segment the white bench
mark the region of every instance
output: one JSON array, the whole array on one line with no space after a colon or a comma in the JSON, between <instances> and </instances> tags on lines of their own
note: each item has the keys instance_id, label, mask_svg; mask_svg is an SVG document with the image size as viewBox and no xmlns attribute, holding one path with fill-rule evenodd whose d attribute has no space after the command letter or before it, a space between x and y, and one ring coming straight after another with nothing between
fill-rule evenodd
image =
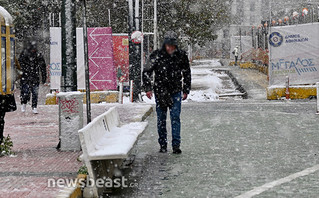
<instances>
[{"instance_id":1,"label":"white bench","mask_svg":"<svg viewBox=\"0 0 319 198\"><path fill-rule=\"evenodd\" d=\"M119 115L116 108L114 107L103 114L94 119L92 122L79 131L79 135L83 153L83 158L87 167L90 178L95 180L104 177L113 177L111 171L121 166L121 164L130 154L139 137L147 126L148 122L137 122L128 124L121 126L120 125ZM95 196L101 192L95 187L94 192Z\"/></svg>"}]
</instances>

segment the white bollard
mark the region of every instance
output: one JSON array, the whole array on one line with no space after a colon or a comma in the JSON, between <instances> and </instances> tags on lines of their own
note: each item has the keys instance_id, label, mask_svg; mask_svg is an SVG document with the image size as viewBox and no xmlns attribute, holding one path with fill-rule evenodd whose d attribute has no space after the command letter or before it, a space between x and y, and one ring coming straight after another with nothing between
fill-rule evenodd
<instances>
[{"instance_id":1,"label":"white bollard","mask_svg":"<svg viewBox=\"0 0 319 198\"><path fill-rule=\"evenodd\" d=\"M319 82L316 83L317 91L317 115L319 115Z\"/></svg>"},{"instance_id":2,"label":"white bollard","mask_svg":"<svg viewBox=\"0 0 319 198\"><path fill-rule=\"evenodd\" d=\"M60 151L77 151L81 150L81 146L78 133L79 129L83 128L83 93L79 92L61 92L57 94L59 106L59 123Z\"/></svg>"}]
</instances>

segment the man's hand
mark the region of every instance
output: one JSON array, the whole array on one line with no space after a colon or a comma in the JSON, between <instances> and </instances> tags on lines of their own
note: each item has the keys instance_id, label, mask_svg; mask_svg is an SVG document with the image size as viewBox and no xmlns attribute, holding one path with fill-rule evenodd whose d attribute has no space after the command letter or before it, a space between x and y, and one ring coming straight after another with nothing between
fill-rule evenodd
<instances>
[{"instance_id":1,"label":"man's hand","mask_svg":"<svg viewBox=\"0 0 319 198\"><path fill-rule=\"evenodd\" d=\"M151 99L153 95L152 91L148 91L146 94L146 96L150 99Z\"/></svg>"},{"instance_id":2,"label":"man's hand","mask_svg":"<svg viewBox=\"0 0 319 198\"><path fill-rule=\"evenodd\" d=\"M188 96L188 95L189 94L185 93L184 92L182 100L186 100Z\"/></svg>"}]
</instances>

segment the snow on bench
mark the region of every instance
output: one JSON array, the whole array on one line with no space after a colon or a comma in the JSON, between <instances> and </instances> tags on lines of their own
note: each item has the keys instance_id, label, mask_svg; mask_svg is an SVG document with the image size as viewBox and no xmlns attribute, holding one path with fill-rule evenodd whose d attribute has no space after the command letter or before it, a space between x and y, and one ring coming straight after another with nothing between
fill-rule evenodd
<instances>
[{"instance_id":1,"label":"snow on bench","mask_svg":"<svg viewBox=\"0 0 319 198\"><path fill-rule=\"evenodd\" d=\"M79 132L83 153L83 156L89 160L119 159L123 159L127 158L131 150L135 144L138 138L145 129L147 125L147 122L140 122L132 123L119 127L120 123L118 113L115 107L113 107L105 113L101 115L96 118L90 123L82 129Z\"/></svg>"},{"instance_id":2,"label":"snow on bench","mask_svg":"<svg viewBox=\"0 0 319 198\"><path fill-rule=\"evenodd\" d=\"M148 123L146 122L137 122L124 125L120 127L120 122L119 115L117 109L113 107L103 114L99 116L86 126L83 129L79 130L79 135L83 153L83 158L88 169L89 175L92 179L96 180L102 174L99 172L105 172L104 168L110 170L115 163L116 167L121 166L117 163L120 163L130 156L129 155L137 141L139 137L145 129ZM105 163L106 160L111 160L111 163ZM97 162L105 164L103 165L97 165ZM96 190L94 194L98 194ZM111 177L113 175L107 175Z\"/></svg>"}]
</instances>

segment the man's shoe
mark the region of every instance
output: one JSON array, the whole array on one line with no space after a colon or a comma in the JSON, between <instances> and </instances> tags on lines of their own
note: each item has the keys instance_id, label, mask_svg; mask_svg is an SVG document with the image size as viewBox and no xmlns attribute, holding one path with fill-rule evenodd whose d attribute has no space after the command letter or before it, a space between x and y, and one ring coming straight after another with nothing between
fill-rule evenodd
<instances>
[{"instance_id":1,"label":"man's shoe","mask_svg":"<svg viewBox=\"0 0 319 198\"><path fill-rule=\"evenodd\" d=\"M167 146L161 146L160 151L158 152L163 153L167 153Z\"/></svg>"},{"instance_id":2,"label":"man's shoe","mask_svg":"<svg viewBox=\"0 0 319 198\"><path fill-rule=\"evenodd\" d=\"M37 108L33 108L32 110L33 114L38 114Z\"/></svg>"},{"instance_id":3,"label":"man's shoe","mask_svg":"<svg viewBox=\"0 0 319 198\"><path fill-rule=\"evenodd\" d=\"M26 112L26 104L22 104L21 109L22 114L23 113Z\"/></svg>"},{"instance_id":4,"label":"man's shoe","mask_svg":"<svg viewBox=\"0 0 319 198\"><path fill-rule=\"evenodd\" d=\"M173 154L181 154L182 152L180 148L181 147L173 147Z\"/></svg>"}]
</instances>

